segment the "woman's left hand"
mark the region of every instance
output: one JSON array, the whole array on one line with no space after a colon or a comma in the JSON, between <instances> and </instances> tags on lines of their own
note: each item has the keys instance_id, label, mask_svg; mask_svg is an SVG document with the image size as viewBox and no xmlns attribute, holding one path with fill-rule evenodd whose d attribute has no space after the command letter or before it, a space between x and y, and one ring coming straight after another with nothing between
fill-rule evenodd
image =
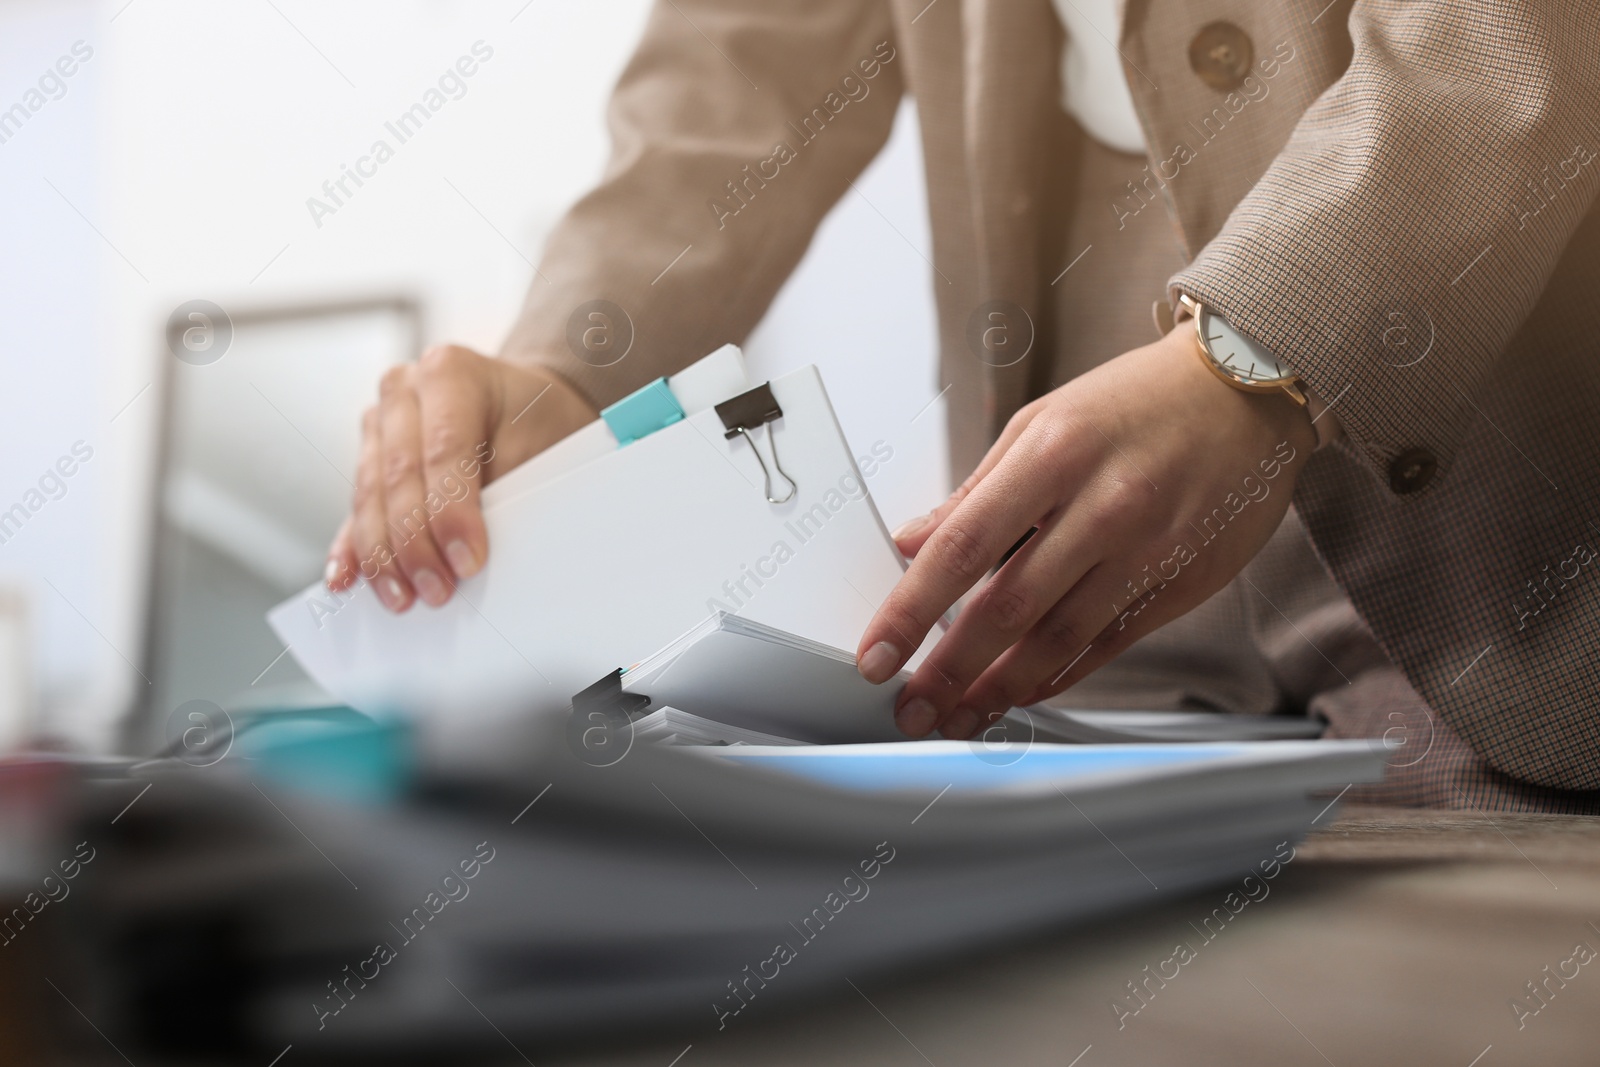
<instances>
[{"instance_id":1,"label":"woman's left hand","mask_svg":"<svg viewBox=\"0 0 1600 1067\"><path fill-rule=\"evenodd\" d=\"M1315 430L1303 408L1281 393L1250 395L1221 382L1200 360L1190 322L1151 345L1128 352L1020 409L967 482L933 513L896 531L897 545L914 561L866 629L857 651L858 670L875 684L894 677L946 610L971 588L984 583L906 685L897 702L896 721L903 733L918 738L937 728L947 738L969 738L1013 706L1031 704L1067 689L1150 631L1195 607L1231 580L1267 541L1285 515L1296 478L1315 445ZM985 576L1032 526L1039 531L992 576Z\"/></svg>"}]
</instances>

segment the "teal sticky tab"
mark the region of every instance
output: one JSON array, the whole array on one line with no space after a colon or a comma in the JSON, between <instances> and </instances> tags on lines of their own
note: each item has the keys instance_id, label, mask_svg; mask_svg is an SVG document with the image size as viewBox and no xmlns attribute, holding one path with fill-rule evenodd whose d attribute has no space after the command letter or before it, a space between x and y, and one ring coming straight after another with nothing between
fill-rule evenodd
<instances>
[{"instance_id":1,"label":"teal sticky tab","mask_svg":"<svg viewBox=\"0 0 1600 1067\"><path fill-rule=\"evenodd\" d=\"M401 722L378 722L347 709L338 709L343 715L281 713L265 718L238 737L237 754L248 761L254 772L276 783L313 796L346 803L373 805L396 801L410 780L413 759L410 728Z\"/></svg>"},{"instance_id":2,"label":"teal sticky tab","mask_svg":"<svg viewBox=\"0 0 1600 1067\"><path fill-rule=\"evenodd\" d=\"M683 419L686 413L668 388L667 378L661 377L603 410L601 416L618 440L621 447Z\"/></svg>"}]
</instances>

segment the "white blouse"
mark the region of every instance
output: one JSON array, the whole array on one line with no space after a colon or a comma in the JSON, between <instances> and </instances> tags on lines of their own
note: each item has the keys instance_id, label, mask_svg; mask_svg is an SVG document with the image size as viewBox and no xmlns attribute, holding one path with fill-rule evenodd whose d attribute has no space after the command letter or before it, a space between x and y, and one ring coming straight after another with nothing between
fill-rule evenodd
<instances>
[{"instance_id":1,"label":"white blouse","mask_svg":"<svg viewBox=\"0 0 1600 1067\"><path fill-rule=\"evenodd\" d=\"M1127 153L1143 154L1147 151L1115 44L1118 34L1117 0L1053 0L1069 36L1062 63L1063 106L1093 138L1108 147Z\"/></svg>"}]
</instances>

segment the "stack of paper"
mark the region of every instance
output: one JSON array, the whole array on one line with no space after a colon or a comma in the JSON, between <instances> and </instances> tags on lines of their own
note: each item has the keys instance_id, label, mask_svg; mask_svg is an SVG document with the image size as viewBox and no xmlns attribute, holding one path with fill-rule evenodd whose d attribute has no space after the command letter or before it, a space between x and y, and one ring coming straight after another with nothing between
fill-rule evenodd
<instances>
[{"instance_id":1,"label":"stack of paper","mask_svg":"<svg viewBox=\"0 0 1600 1067\"><path fill-rule=\"evenodd\" d=\"M633 741L638 743L688 746L738 745L743 746L804 746L810 743L732 726L668 707L663 707L632 723Z\"/></svg>"},{"instance_id":2,"label":"stack of paper","mask_svg":"<svg viewBox=\"0 0 1600 1067\"><path fill-rule=\"evenodd\" d=\"M838 744L903 740L893 721L893 706L901 681L874 686L861 677L847 653L752 620L718 612L622 675L624 691L650 696L650 709L670 707L733 729L749 730L812 744ZM724 732L718 739L731 742L732 735Z\"/></svg>"},{"instance_id":3,"label":"stack of paper","mask_svg":"<svg viewBox=\"0 0 1600 1067\"><path fill-rule=\"evenodd\" d=\"M1375 780L1386 753L1368 742L1289 742L1163 746L1033 746L1011 759L959 742L787 748L639 746L614 767L561 766L559 740L496 784L478 776L393 809L329 809L265 784L276 808L225 768L174 767L112 832L118 877L96 879L83 906L103 921L72 928L75 939L105 938L62 959L124 959L110 949L137 933L141 943L181 943L197 912L234 931L226 973L252 975L236 1018L250 1021L261 1045L319 1054L411 1050L419 1040L458 1046L499 1039L483 1016L514 1039L665 1024L686 1032L685 1043L750 1023L800 999L974 949L984 949L1117 910L1183 902L1194 924L1195 951L1277 887L1272 882L1294 859L1294 844L1349 783ZM150 999L147 965L96 975L95 986L131 1010L164 1004L181 1020L182 997ZM126 803L130 789L105 787L100 801L80 803L85 825L104 828ZM315 851L292 828L315 834Z\"/></svg>"},{"instance_id":4,"label":"stack of paper","mask_svg":"<svg viewBox=\"0 0 1600 1067\"><path fill-rule=\"evenodd\" d=\"M671 743L687 743L691 734L707 743L754 743L742 734L751 730L789 742L830 745L904 740L892 722L895 699L911 672L876 687L861 678L849 653L749 619L717 613L622 674L622 690L650 697L649 710L671 707L682 725ZM1270 740L1315 738L1321 727L1309 719L1180 712L1073 711L1040 705L1015 709L984 735L981 743L991 746L1024 745L1034 742L1094 743ZM641 740L665 740L667 735L655 733ZM698 720L692 732L686 728L690 717Z\"/></svg>"},{"instance_id":5,"label":"stack of paper","mask_svg":"<svg viewBox=\"0 0 1600 1067\"><path fill-rule=\"evenodd\" d=\"M485 514L491 550L487 566L439 610L419 605L399 617L386 611L365 583L341 598L316 585L272 611L270 622L308 673L338 699L371 714L403 713L420 721L427 751L444 759L501 759L507 732L531 716L564 714L574 694L600 676L663 645L718 610L761 621L815 642L852 644L905 570L839 427L814 366L769 383L782 415L750 434L730 434L717 412L680 397L687 417L622 447L597 423L490 487ZM782 504L769 501L762 472L774 452L797 491ZM700 391L700 401L740 387L725 380ZM737 361L736 349L710 358Z\"/></svg>"}]
</instances>

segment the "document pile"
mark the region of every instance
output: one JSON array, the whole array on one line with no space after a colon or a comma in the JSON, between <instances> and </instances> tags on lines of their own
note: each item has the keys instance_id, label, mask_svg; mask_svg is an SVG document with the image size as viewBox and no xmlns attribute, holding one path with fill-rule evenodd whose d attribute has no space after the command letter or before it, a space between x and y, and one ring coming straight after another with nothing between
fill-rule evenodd
<instances>
[{"instance_id":1,"label":"document pile","mask_svg":"<svg viewBox=\"0 0 1600 1067\"><path fill-rule=\"evenodd\" d=\"M312 678L343 703L377 716L399 715L417 722L432 757L479 765L505 756L501 740L530 717L566 716L573 694L607 673L663 646L719 609L835 647L854 640L905 567L866 488L879 459L852 456L814 366L751 388L738 350L729 345L673 378L660 380L614 406L597 421L487 487L482 497L490 547L488 564L439 609L419 605L399 617L386 611L366 582L339 596L316 584L272 611L268 621Z\"/></svg>"},{"instance_id":2,"label":"document pile","mask_svg":"<svg viewBox=\"0 0 1600 1067\"><path fill-rule=\"evenodd\" d=\"M861 678L849 653L753 621L719 611L648 658L617 674L617 684L574 699L575 714L653 742L687 744L853 744L904 740L892 723L895 698L911 671L891 683L874 687ZM1016 709L983 736L983 744L1166 742L1312 739L1320 733L1320 725L1307 719L1184 712L1091 711L1040 706ZM623 705L624 694L638 697L628 704L650 713L636 720Z\"/></svg>"},{"instance_id":3,"label":"document pile","mask_svg":"<svg viewBox=\"0 0 1600 1067\"><path fill-rule=\"evenodd\" d=\"M414 1053L434 1044L458 1061L469 1047L666 1027L698 1045L820 995L850 992L847 984L1019 941L1124 910L1158 906L1288 861L1298 840L1347 785L1376 778L1384 756L1361 743L1308 741L1136 745L978 744L944 741L843 745L678 747L640 743L605 765L574 757L556 723L540 723L496 772L426 774L406 796L378 807L327 803L262 774L261 762L147 767L133 782L86 774L75 786L57 851L92 837L99 876L74 886L74 920L54 926L61 943L33 942L53 960L52 978L140 1063L140 1046L194 1041L193 989L226 992L205 1029L235 1028L256 1047L314 1055Z\"/></svg>"}]
</instances>

